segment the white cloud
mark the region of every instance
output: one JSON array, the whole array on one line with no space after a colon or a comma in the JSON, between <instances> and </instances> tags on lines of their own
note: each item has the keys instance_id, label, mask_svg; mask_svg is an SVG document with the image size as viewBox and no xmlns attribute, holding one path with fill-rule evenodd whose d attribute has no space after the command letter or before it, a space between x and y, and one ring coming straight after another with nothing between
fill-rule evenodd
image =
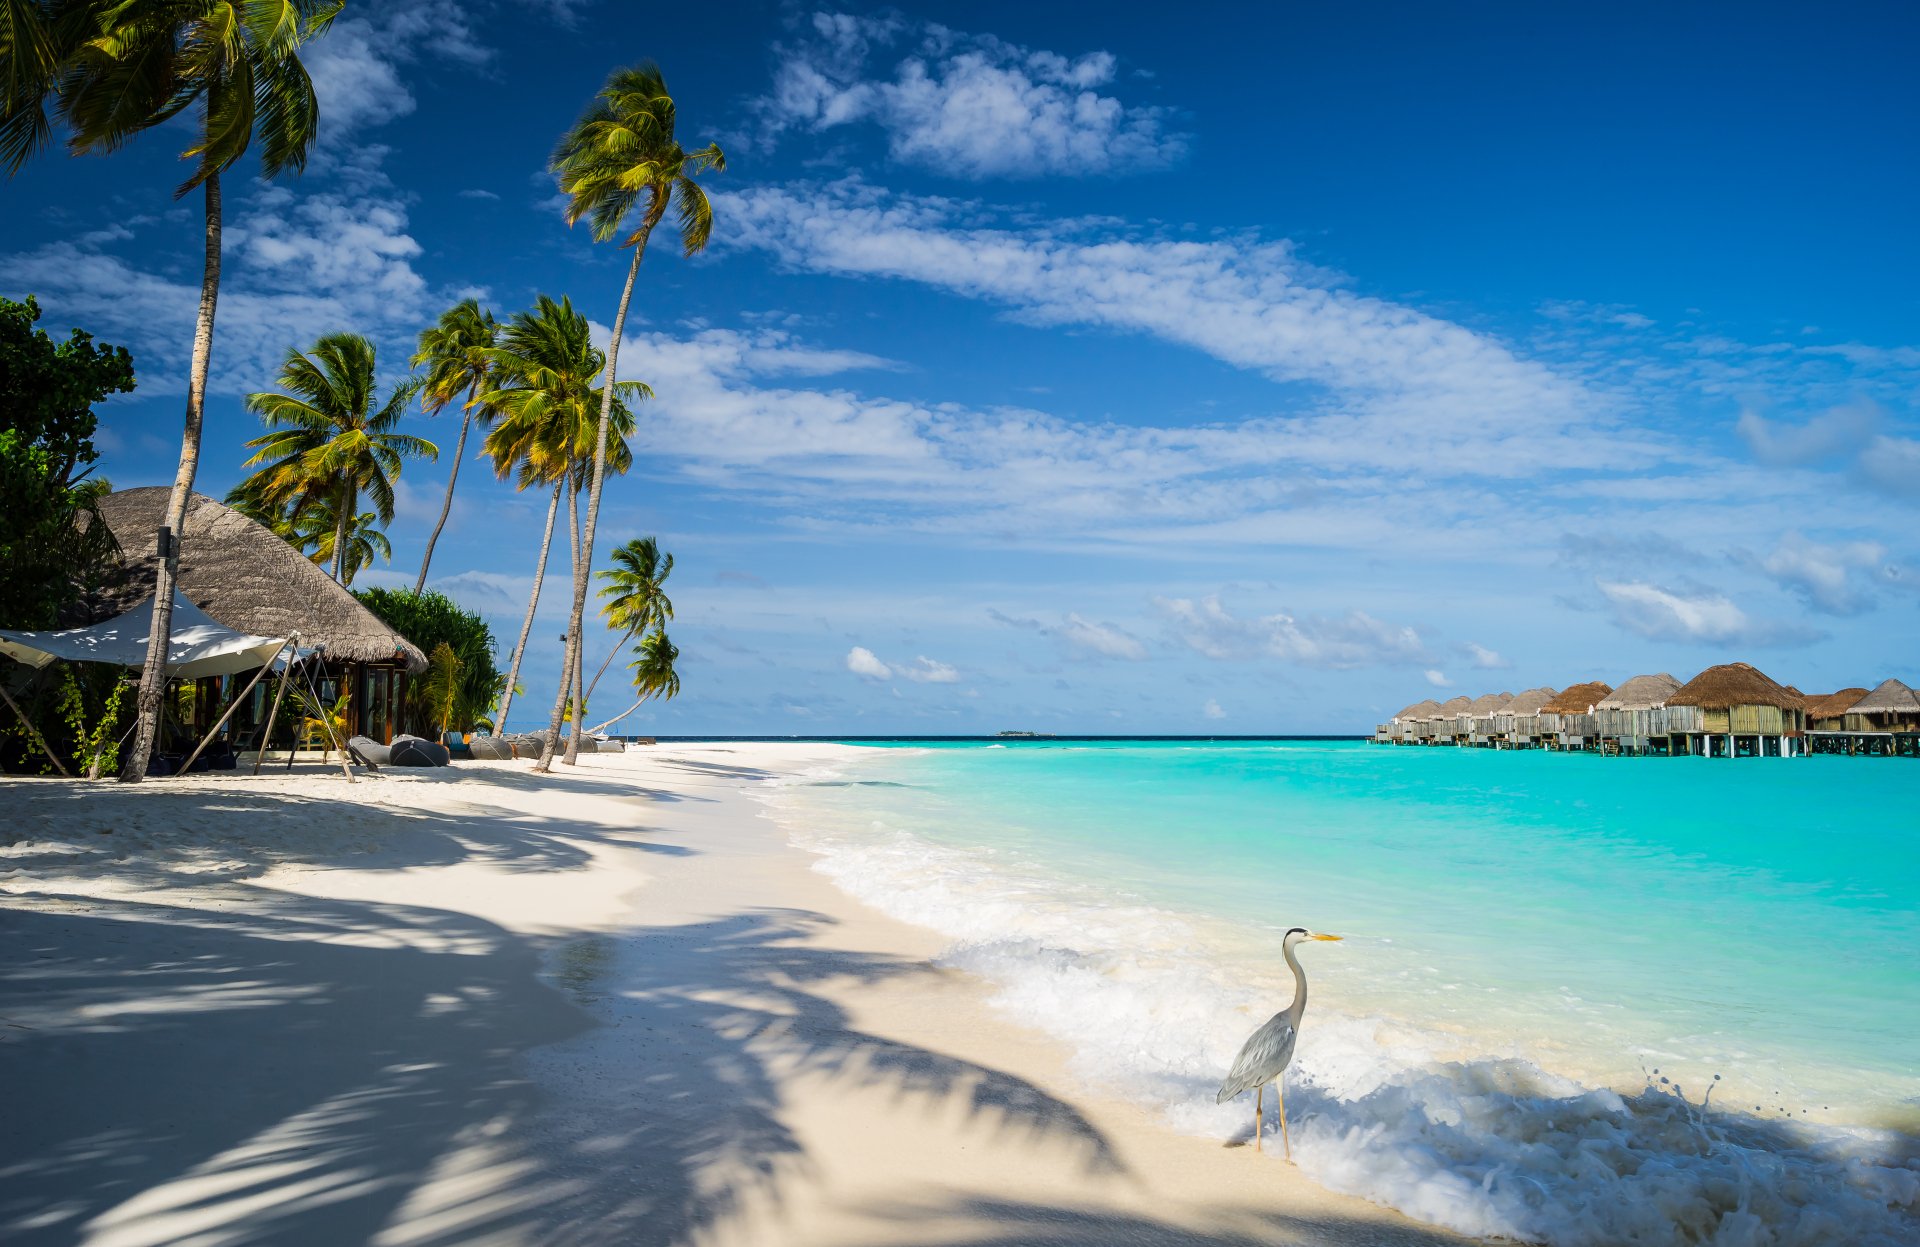
<instances>
[{"instance_id":1,"label":"white cloud","mask_svg":"<svg viewBox=\"0 0 1920 1247\"><path fill-rule=\"evenodd\" d=\"M1298 256L1291 244L1246 238L1197 241L1102 231L1091 237L1076 223L998 226L980 205L888 194L849 179L823 188L758 188L722 196L731 243L768 251L797 268L846 276L901 278L1010 307L1023 320L1044 325L1085 325L1156 336L1282 381L1313 383L1331 390L1331 400L1309 401L1286 422L1273 422L1320 461L1377 462L1389 457L1402 466L1495 476L1527 474L1576 462L1591 470L1645 468L1666 454L1660 438L1616 429L1608 398L1489 337L1399 304L1348 291Z\"/></svg>"},{"instance_id":2,"label":"white cloud","mask_svg":"<svg viewBox=\"0 0 1920 1247\"><path fill-rule=\"evenodd\" d=\"M908 680L923 683L948 684L959 682L959 674L956 668L949 664L920 655L911 665L900 668L898 672Z\"/></svg>"},{"instance_id":3,"label":"white cloud","mask_svg":"<svg viewBox=\"0 0 1920 1247\"><path fill-rule=\"evenodd\" d=\"M1208 699L1203 706L1203 716L1209 720L1221 720L1227 717L1226 712L1215 699Z\"/></svg>"},{"instance_id":4,"label":"white cloud","mask_svg":"<svg viewBox=\"0 0 1920 1247\"><path fill-rule=\"evenodd\" d=\"M483 188L466 188L457 192L458 197L472 199L490 201L497 201L501 198L497 193Z\"/></svg>"},{"instance_id":5,"label":"white cloud","mask_svg":"<svg viewBox=\"0 0 1920 1247\"><path fill-rule=\"evenodd\" d=\"M388 0L368 11L372 16L349 16L333 23L328 32L303 52L302 60L314 84L321 115L320 142L336 153L354 144L357 132L412 114L418 106L399 69L429 51L436 64L452 63L469 69L489 63L493 53L479 43L463 6L455 0Z\"/></svg>"},{"instance_id":6,"label":"white cloud","mask_svg":"<svg viewBox=\"0 0 1920 1247\"><path fill-rule=\"evenodd\" d=\"M1856 465L1857 470L1866 481L1886 494L1920 503L1920 439L1902 438L1881 435L1873 438L1861 452Z\"/></svg>"},{"instance_id":7,"label":"white cloud","mask_svg":"<svg viewBox=\"0 0 1920 1247\"><path fill-rule=\"evenodd\" d=\"M856 645L848 653L845 659L846 668L857 675L877 680L890 680L893 674L891 667L884 663L869 649Z\"/></svg>"},{"instance_id":8,"label":"white cloud","mask_svg":"<svg viewBox=\"0 0 1920 1247\"><path fill-rule=\"evenodd\" d=\"M1056 631L1057 635L1073 647L1099 656L1140 662L1148 657L1146 647L1136 638L1115 626L1089 620L1076 613L1070 613Z\"/></svg>"},{"instance_id":9,"label":"white cloud","mask_svg":"<svg viewBox=\"0 0 1920 1247\"><path fill-rule=\"evenodd\" d=\"M1773 580L1803 597L1815 610L1834 615L1853 615L1871 607L1874 597L1871 578L1860 575L1882 569L1888 551L1878 543L1863 541L1822 544L1808 540L1798 532L1788 532L1774 551L1759 562L1760 569Z\"/></svg>"},{"instance_id":10,"label":"white cloud","mask_svg":"<svg viewBox=\"0 0 1920 1247\"><path fill-rule=\"evenodd\" d=\"M1094 52L1075 58L902 19L815 13L799 41L779 48L772 93L757 104L770 135L797 128L818 132L863 122L878 125L887 135L892 158L956 176L1029 178L1050 174L1109 174L1167 167L1186 155L1187 137L1169 129L1169 113L1161 107L1126 104L1099 89L1112 86L1118 65L1112 53ZM891 77L876 77L869 65L904 39L913 50L891 66Z\"/></svg>"},{"instance_id":11,"label":"white cloud","mask_svg":"<svg viewBox=\"0 0 1920 1247\"><path fill-rule=\"evenodd\" d=\"M1597 581L1597 586L1611 606L1616 623L1629 631L1656 640L1722 644L1731 643L1761 644L1798 642L1815 638L1808 630L1755 619L1725 595L1708 590L1680 593L1647 583Z\"/></svg>"},{"instance_id":12,"label":"white cloud","mask_svg":"<svg viewBox=\"0 0 1920 1247\"><path fill-rule=\"evenodd\" d=\"M1429 669L1424 672L1424 677L1429 684L1438 688L1447 688L1452 686L1452 682L1443 671L1436 669Z\"/></svg>"},{"instance_id":13,"label":"white cloud","mask_svg":"<svg viewBox=\"0 0 1920 1247\"><path fill-rule=\"evenodd\" d=\"M1472 666L1477 669L1505 669L1512 665L1506 658L1496 651L1472 642L1466 642L1463 647L1470 659Z\"/></svg>"},{"instance_id":14,"label":"white cloud","mask_svg":"<svg viewBox=\"0 0 1920 1247\"><path fill-rule=\"evenodd\" d=\"M1770 466L1803 466L1860 450L1882 421L1880 411L1871 404L1856 403L1832 408L1797 425L1769 420L1749 409L1742 411L1735 428L1757 461Z\"/></svg>"},{"instance_id":15,"label":"white cloud","mask_svg":"<svg viewBox=\"0 0 1920 1247\"><path fill-rule=\"evenodd\" d=\"M1177 635L1191 648L1209 658L1231 660L1274 658L1307 666L1338 669L1375 665L1416 664L1428 658L1427 648L1413 628L1387 624L1357 609L1339 617L1298 617L1284 613L1244 619L1228 613L1217 594L1198 600L1156 597L1155 604L1171 622Z\"/></svg>"}]
</instances>

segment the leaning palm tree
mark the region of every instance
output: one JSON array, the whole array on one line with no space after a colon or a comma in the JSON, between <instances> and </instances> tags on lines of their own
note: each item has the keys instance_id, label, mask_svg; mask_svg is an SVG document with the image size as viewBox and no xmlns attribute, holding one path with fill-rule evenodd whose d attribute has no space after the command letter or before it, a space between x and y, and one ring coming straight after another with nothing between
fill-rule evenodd
<instances>
[{"instance_id":1,"label":"leaning palm tree","mask_svg":"<svg viewBox=\"0 0 1920 1247\"><path fill-rule=\"evenodd\" d=\"M463 420L441 513L426 544L414 591L416 597L422 592L434 550L449 515L470 429L477 415L484 424L490 422L494 411L487 398L495 366L489 354L498 344L498 326L491 312L481 309L476 299L466 299L440 315L437 324L419 334L419 349L410 360L411 366L428 368L421 395L423 408L435 416L464 393Z\"/></svg>"},{"instance_id":2,"label":"leaning palm tree","mask_svg":"<svg viewBox=\"0 0 1920 1247\"><path fill-rule=\"evenodd\" d=\"M376 355L372 342L356 334L331 334L318 339L310 353L290 350L278 381L285 391L248 394L246 408L261 416L271 431L245 444L255 453L242 465L259 469L238 488L240 492L270 508L280 508L296 532L314 509L326 508L335 522L335 538L330 548L334 579L346 584L351 545L348 531L355 525L361 494L368 496L381 523L391 522L394 511L394 483L406 458L437 459L438 448L424 439L394 431L421 384L412 379L396 384L379 410L374 410Z\"/></svg>"},{"instance_id":3,"label":"leaning palm tree","mask_svg":"<svg viewBox=\"0 0 1920 1247\"><path fill-rule=\"evenodd\" d=\"M638 656L628 667L634 672L633 686L639 698L628 709L588 730L598 732L629 716L651 699L667 700L677 696L681 690L681 682L675 667L680 651L668 638L663 628L655 628L635 646L633 652Z\"/></svg>"},{"instance_id":4,"label":"leaning palm tree","mask_svg":"<svg viewBox=\"0 0 1920 1247\"><path fill-rule=\"evenodd\" d=\"M652 627L662 627L673 618L673 606L663 587L674 566L673 555L661 553L654 537L632 539L612 552L613 567L598 572L605 586L598 593L603 600L602 614L609 626L622 634L583 694L588 701L612 659L636 635Z\"/></svg>"},{"instance_id":5,"label":"leaning palm tree","mask_svg":"<svg viewBox=\"0 0 1920 1247\"><path fill-rule=\"evenodd\" d=\"M513 654L496 727L504 732L542 588L555 519L564 496L575 509L597 435L597 414L609 410L614 433L607 461L616 473L625 473L632 461L627 440L635 427L628 401L651 397L647 387L634 381L613 386L611 396L599 382L605 355L592 345L590 324L568 301L541 295L532 309L516 314L500 333L499 345L487 352L493 376L488 402L499 419L483 445L501 479L512 477L521 491L536 486L553 490L526 616ZM569 520L570 543L578 563L578 525ZM563 680L563 692L572 690L571 678Z\"/></svg>"},{"instance_id":6,"label":"leaning palm tree","mask_svg":"<svg viewBox=\"0 0 1920 1247\"><path fill-rule=\"evenodd\" d=\"M191 141L182 154L195 168L175 197L200 189L204 199L203 279L192 351L181 451L161 544L147 661L143 672L135 741L123 780L143 780L158 727L181 533L196 472L220 274L222 218L221 175L241 159L258 133L265 177L302 169L317 134L319 108L299 53L303 44L327 30L344 0L60 0L5 0L0 9L0 154L11 176L51 141L54 114L66 125L71 153L113 153L137 135L191 111Z\"/></svg>"},{"instance_id":7,"label":"leaning palm tree","mask_svg":"<svg viewBox=\"0 0 1920 1247\"><path fill-rule=\"evenodd\" d=\"M608 379L616 379L618 353L637 273L651 234L672 207L678 219L683 253L690 256L705 249L713 227L709 200L694 175L725 168L725 156L716 143L688 154L675 138L676 108L658 67L650 62L614 71L575 126L562 139L549 162L568 201L566 214L569 226L589 217L597 242L621 236L620 245L634 250L612 328L607 363ZM578 673L590 566L606 468L605 447L608 418L603 410L593 464L582 544L584 558L576 569L566 665ZM553 711L553 727L536 769L549 770L567 692L565 685ZM577 761L578 735L569 742L565 761ZM638 222L628 221L637 208Z\"/></svg>"}]
</instances>

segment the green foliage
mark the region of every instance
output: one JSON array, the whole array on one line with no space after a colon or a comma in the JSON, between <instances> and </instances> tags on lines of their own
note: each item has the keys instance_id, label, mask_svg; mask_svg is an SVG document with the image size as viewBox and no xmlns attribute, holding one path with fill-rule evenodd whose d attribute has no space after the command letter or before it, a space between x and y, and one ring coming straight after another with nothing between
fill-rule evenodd
<instances>
[{"instance_id":1,"label":"green foliage","mask_svg":"<svg viewBox=\"0 0 1920 1247\"><path fill-rule=\"evenodd\" d=\"M303 168L317 129L319 107L309 78L297 56L302 43L326 31L345 0L98 0L6 0L0 7L0 155L11 174L52 140L51 112L67 124L69 150L76 154L116 151L136 135L190 111L192 141L182 153L196 168L179 190L182 195L235 163L259 135L265 176Z\"/></svg>"},{"instance_id":2,"label":"green foliage","mask_svg":"<svg viewBox=\"0 0 1920 1247\"><path fill-rule=\"evenodd\" d=\"M126 349L96 343L78 328L62 343L34 326L42 313L31 295L23 304L0 297L0 505L0 626L29 629L56 626L62 608L82 597L118 552L110 534L91 509L102 485L86 478L97 456L92 440L98 422L92 409L109 395L134 389L133 363Z\"/></svg>"},{"instance_id":3,"label":"green foliage","mask_svg":"<svg viewBox=\"0 0 1920 1247\"><path fill-rule=\"evenodd\" d=\"M669 639L664 629L657 628L645 636L632 650L638 657L628 666L633 672L633 687L643 700L653 699L668 700L676 697L681 690L681 682L675 667L680 651Z\"/></svg>"},{"instance_id":4,"label":"green foliage","mask_svg":"<svg viewBox=\"0 0 1920 1247\"><path fill-rule=\"evenodd\" d=\"M651 62L614 71L574 127L564 136L549 162L569 203L565 214L570 225L590 218L595 238L602 241L618 236L637 207L641 219L621 241L622 246L643 246L671 206L679 219L683 253L690 256L706 248L713 220L709 200L694 176L707 170L724 171L725 155L715 143L692 153L685 152L675 137L676 109L659 68Z\"/></svg>"},{"instance_id":5,"label":"green foliage","mask_svg":"<svg viewBox=\"0 0 1920 1247\"><path fill-rule=\"evenodd\" d=\"M309 352L289 350L278 381L285 392L249 393L245 404L268 424L269 433L246 443L254 453L242 466L258 468L229 495L257 515L272 515L282 536L312 532L317 525L316 512L329 516L336 535L324 540L336 579L348 584L356 543L363 563L378 547L364 536L374 525L360 522L359 499L363 493L372 501L379 524L390 523L394 513L393 482L407 458L437 459L438 447L424 439L394 431L422 383L413 379L397 385L376 412L376 354L374 344L358 334L323 335Z\"/></svg>"},{"instance_id":6,"label":"green foliage","mask_svg":"<svg viewBox=\"0 0 1920 1247\"><path fill-rule=\"evenodd\" d=\"M505 689L505 676L497 667L496 644L486 623L477 613L461 607L445 594L431 589L418 595L399 589L371 588L355 592L356 599L430 657L428 671L410 681L400 721L412 734L431 736L445 730L467 731L484 722Z\"/></svg>"},{"instance_id":7,"label":"green foliage","mask_svg":"<svg viewBox=\"0 0 1920 1247\"><path fill-rule=\"evenodd\" d=\"M100 707L92 728L87 727L88 712L81 679L77 677L73 665L64 665L58 712L73 739L73 760L76 768L91 778L115 771L117 767L120 742L115 735L119 722L123 695L136 684L112 672L112 687Z\"/></svg>"},{"instance_id":8,"label":"green foliage","mask_svg":"<svg viewBox=\"0 0 1920 1247\"><path fill-rule=\"evenodd\" d=\"M335 548L342 534L331 499L321 499L302 512L291 505L277 509L248 491L244 483L229 494L225 503L265 526L307 556L314 563L323 567L335 562ZM390 563L392 552L390 542L378 525L380 521L376 512L362 511L350 519L345 529L346 557L340 568L343 585L350 586L360 570L378 560Z\"/></svg>"},{"instance_id":9,"label":"green foliage","mask_svg":"<svg viewBox=\"0 0 1920 1247\"><path fill-rule=\"evenodd\" d=\"M501 479L516 474L516 488L555 484L570 474L577 488L593 459L603 392L597 383L604 367L604 353L592 345L590 325L568 300L540 295L534 308L516 314L501 333L500 345L487 352L495 370L488 402L504 417L488 436L484 447ZM607 454L607 470L623 474L633 462L627 440L634 431L634 417L626 400L651 398L651 390L641 382L616 383Z\"/></svg>"},{"instance_id":10,"label":"green foliage","mask_svg":"<svg viewBox=\"0 0 1920 1247\"><path fill-rule=\"evenodd\" d=\"M654 536L632 539L613 550L610 556L613 566L597 573L604 583L598 594L603 600L602 612L610 628L630 634L663 625L674 618L673 606L663 587L674 566L673 554L661 552Z\"/></svg>"}]
</instances>

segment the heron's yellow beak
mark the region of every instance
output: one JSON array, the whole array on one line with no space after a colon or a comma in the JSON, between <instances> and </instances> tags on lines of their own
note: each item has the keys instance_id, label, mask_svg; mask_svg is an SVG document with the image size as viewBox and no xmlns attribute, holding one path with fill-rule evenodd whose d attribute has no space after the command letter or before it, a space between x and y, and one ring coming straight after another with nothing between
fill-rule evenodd
<instances>
[{"instance_id":1,"label":"heron's yellow beak","mask_svg":"<svg viewBox=\"0 0 1920 1247\"><path fill-rule=\"evenodd\" d=\"M1343 938L1336 935L1313 933L1312 938L1316 940L1338 942Z\"/></svg>"}]
</instances>

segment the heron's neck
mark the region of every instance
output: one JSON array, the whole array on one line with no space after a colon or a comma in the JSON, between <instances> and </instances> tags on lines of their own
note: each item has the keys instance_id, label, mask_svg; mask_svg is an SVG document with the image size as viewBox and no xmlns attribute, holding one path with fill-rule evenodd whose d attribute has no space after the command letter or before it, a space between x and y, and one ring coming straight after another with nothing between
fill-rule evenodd
<instances>
[{"instance_id":1,"label":"heron's neck","mask_svg":"<svg viewBox=\"0 0 1920 1247\"><path fill-rule=\"evenodd\" d=\"M1283 944L1283 956L1294 974L1296 988L1294 998L1287 1010L1288 1015L1293 1018L1296 1024L1303 1015L1307 1000L1308 990L1306 977L1300 964L1296 959L1293 947Z\"/></svg>"}]
</instances>

